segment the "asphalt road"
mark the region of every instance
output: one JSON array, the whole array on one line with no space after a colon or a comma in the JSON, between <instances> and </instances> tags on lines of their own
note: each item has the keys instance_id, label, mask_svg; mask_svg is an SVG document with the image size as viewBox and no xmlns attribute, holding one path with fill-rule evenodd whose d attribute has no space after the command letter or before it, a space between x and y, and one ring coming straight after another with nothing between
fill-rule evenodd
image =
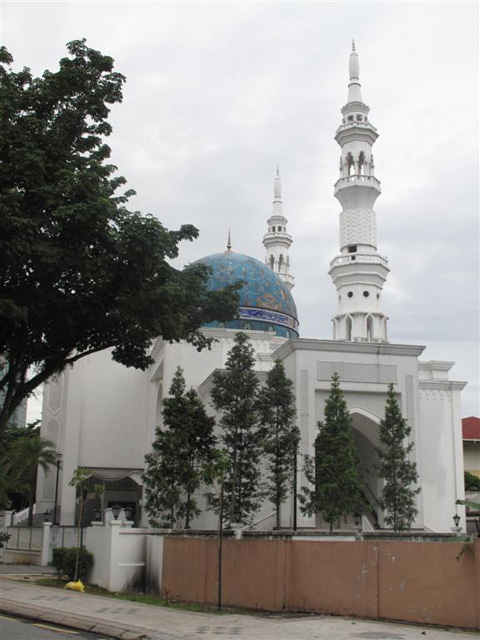
<instances>
[{"instance_id":1,"label":"asphalt road","mask_svg":"<svg viewBox=\"0 0 480 640\"><path fill-rule=\"evenodd\" d=\"M57 625L45 624L9 616L0 615L0 638L3 640L111 640L94 634L62 628Z\"/></svg>"}]
</instances>

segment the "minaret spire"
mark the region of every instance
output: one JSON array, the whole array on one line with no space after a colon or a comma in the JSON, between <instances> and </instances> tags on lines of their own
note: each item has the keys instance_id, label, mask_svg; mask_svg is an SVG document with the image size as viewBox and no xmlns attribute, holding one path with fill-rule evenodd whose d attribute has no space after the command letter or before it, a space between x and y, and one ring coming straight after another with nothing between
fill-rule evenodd
<instances>
[{"instance_id":1,"label":"minaret spire","mask_svg":"<svg viewBox=\"0 0 480 640\"><path fill-rule=\"evenodd\" d=\"M277 165L276 175L274 181L274 197L271 217L267 220L268 230L263 239L263 243L266 250L266 264L281 277L291 290L294 285L294 277L290 275L290 269L289 256L288 252L293 240L287 231L287 220L283 213L282 188L279 168Z\"/></svg>"},{"instance_id":2,"label":"minaret spire","mask_svg":"<svg viewBox=\"0 0 480 640\"><path fill-rule=\"evenodd\" d=\"M340 254L332 260L329 273L336 287L338 296L338 310L334 320L334 339L369 342L387 342L387 317L380 311L382 290L389 271L387 260L377 252L376 218L373 206L381 191L380 183L374 175L374 165L372 148L378 136L376 129L368 120L369 108L362 100L359 78L359 65L358 56L353 40L349 63L348 101L342 109L342 122L334 137L341 148L340 177L335 186L334 194L342 206L340 217Z\"/></svg>"},{"instance_id":3,"label":"minaret spire","mask_svg":"<svg viewBox=\"0 0 480 640\"><path fill-rule=\"evenodd\" d=\"M227 251L230 251L231 249L231 238L230 227L228 231L227 247Z\"/></svg>"},{"instance_id":4,"label":"minaret spire","mask_svg":"<svg viewBox=\"0 0 480 640\"><path fill-rule=\"evenodd\" d=\"M359 58L356 52L355 41L352 39L352 50L350 54L349 65L349 71L350 81L348 87L348 103L355 102L362 102L361 86L359 80Z\"/></svg>"}]
</instances>

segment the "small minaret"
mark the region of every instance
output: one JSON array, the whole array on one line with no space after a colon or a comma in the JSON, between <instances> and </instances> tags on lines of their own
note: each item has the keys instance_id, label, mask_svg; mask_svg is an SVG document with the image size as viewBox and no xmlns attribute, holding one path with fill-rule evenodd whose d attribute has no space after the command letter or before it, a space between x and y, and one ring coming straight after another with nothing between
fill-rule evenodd
<instances>
[{"instance_id":1,"label":"small minaret","mask_svg":"<svg viewBox=\"0 0 480 640\"><path fill-rule=\"evenodd\" d=\"M278 168L274 182L274 195L272 215L267 221L268 227L268 231L263 238L263 242L266 252L266 257L265 262L273 271L277 273L286 284L290 290L294 287L294 278L290 273L289 250L293 238L287 233L287 220L283 214L283 203L281 197L281 181Z\"/></svg>"},{"instance_id":2,"label":"small minaret","mask_svg":"<svg viewBox=\"0 0 480 640\"><path fill-rule=\"evenodd\" d=\"M359 78L359 62L353 41L349 64L350 78L347 103L342 109L342 123L336 131L335 139L341 148L340 169L340 178L335 184L334 194L342 206L340 217L340 253L331 261L329 273L336 287L338 296L338 310L333 322L335 340L370 342L387 342L387 317L381 312L382 290L389 271L387 260L377 252L376 219L373 206L381 191L379 182L374 175L374 164L372 148L379 134L368 119L369 107L363 103Z\"/></svg>"}]
</instances>

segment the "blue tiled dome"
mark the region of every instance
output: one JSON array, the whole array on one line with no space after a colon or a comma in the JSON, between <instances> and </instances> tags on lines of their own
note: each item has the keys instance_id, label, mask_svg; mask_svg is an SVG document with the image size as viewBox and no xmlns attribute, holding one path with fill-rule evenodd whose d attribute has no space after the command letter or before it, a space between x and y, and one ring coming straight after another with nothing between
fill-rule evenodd
<instances>
[{"instance_id":1,"label":"blue tiled dome","mask_svg":"<svg viewBox=\"0 0 480 640\"><path fill-rule=\"evenodd\" d=\"M228 250L224 252L211 255L196 261L210 266L212 270L208 283L209 289L220 289L239 280L244 281L244 285L240 291L240 301L239 318L225 325L230 328L268 331L284 337L298 337L298 323L296 306L292 296L287 286L278 275L263 263L254 258ZM206 326L219 326L217 322Z\"/></svg>"}]
</instances>

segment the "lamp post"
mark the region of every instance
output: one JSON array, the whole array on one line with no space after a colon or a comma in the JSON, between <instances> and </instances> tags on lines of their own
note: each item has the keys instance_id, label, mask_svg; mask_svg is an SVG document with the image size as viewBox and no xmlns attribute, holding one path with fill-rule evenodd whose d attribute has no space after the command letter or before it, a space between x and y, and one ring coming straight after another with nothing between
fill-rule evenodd
<instances>
[{"instance_id":1,"label":"lamp post","mask_svg":"<svg viewBox=\"0 0 480 640\"><path fill-rule=\"evenodd\" d=\"M94 517L94 521L99 522L101 521L102 515L102 511L100 508L96 508L93 512Z\"/></svg>"},{"instance_id":2,"label":"lamp post","mask_svg":"<svg viewBox=\"0 0 480 640\"><path fill-rule=\"evenodd\" d=\"M44 512L44 521L45 523L50 522L50 510L48 510Z\"/></svg>"},{"instance_id":3,"label":"lamp post","mask_svg":"<svg viewBox=\"0 0 480 640\"><path fill-rule=\"evenodd\" d=\"M353 516L354 523L355 527L355 530L356 540L362 540L362 516L359 512L355 512Z\"/></svg>"},{"instance_id":4,"label":"lamp post","mask_svg":"<svg viewBox=\"0 0 480 640\"><path fill-rule=\"evenodd\" d=\"M455 525L454 530L459 533L461 532L461 527L459 526L460 518L460 517L457 512L453 517L454 523Z\"/></svg>"},{"instance_id":5,"label":"lamp post","mask_svg":"<svg viewBox=\"0 0 480 640\"><path fill-rule=\"evenodd\" d=\"M55 490L54 507L53 514L53 518L52 522L54 526L58 524L57 519L58 495L59 473L61 466L61 455L62 454L58 453L56 463L56 471Z\"/></svg>"},{"instance_id":6,"label":"lamp post","mask_svg":"<svg viewBox=\"0 0 480 640\"><path fill-rule=\"evenodd\" d=\"M115 520L117 520L120 514L122 507L117 503L111 507L113 516Z\"/></svg>"},{"instance_id":7,"label":"lamp post","mask_svg":"<svg viewBox=\"0 0 480 640\"><path fill-rule=\"evenodd\" d=\"M133 514L133 510L130 506L126 506L124 509L125 514L127 521L130 521Z\"/></svg>"}]
</instances>

